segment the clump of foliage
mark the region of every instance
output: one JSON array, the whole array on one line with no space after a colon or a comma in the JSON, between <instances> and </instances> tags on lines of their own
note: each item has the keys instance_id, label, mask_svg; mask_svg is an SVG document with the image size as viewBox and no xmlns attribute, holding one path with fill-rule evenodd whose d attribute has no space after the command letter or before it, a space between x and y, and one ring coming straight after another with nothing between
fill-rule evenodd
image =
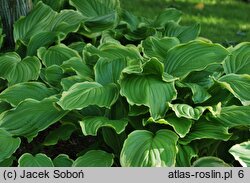
<instances>
[{"instance_id":1,"label":"clump of foliage","mask_svg":"<svg viewBox=\"0 0 250 183\"><path fill-rule=\"evenodd\" d=\"M34 1L34 8L28 15L19 19L14 25L15 51L1 51L0 59L0 166L121 166L125 167L136 166L170 167L175 166L250 166L250 135L249 131L250 121L250 43L242 43L234 47L226 48L199 36L200 28L199 24L183 27L180 23L182 13L175 9L167 9L152 19L135 16L121 8L118 0L66 0L61 1ZM0 29L0 43L5 39Z\"/></svg>"}]
</instances>

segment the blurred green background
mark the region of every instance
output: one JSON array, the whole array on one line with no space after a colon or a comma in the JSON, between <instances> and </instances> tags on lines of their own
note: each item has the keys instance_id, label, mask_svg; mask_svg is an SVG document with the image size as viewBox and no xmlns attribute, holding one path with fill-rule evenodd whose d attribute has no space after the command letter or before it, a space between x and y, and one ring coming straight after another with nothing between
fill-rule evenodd
<instances>
[{"instance_id":1,"label":"blurred green background","mask_svg":"<svg viewBox=\"0 0 250 183\"><path fill-rule=\"evenodd\" d=\"M183 25L189 25L197 22L201 24L201 36L209 39L215 42L221 43L225 45L232 45L239 43L239 42L250 41L250 3L243 2L243 0L120 0L122 8L126 9L132 12L136 15L148 17L153 18L161 11L165 8L172 7L176 8L182 11L183 15L181 23Z\"/></svg>"}]
</instances>

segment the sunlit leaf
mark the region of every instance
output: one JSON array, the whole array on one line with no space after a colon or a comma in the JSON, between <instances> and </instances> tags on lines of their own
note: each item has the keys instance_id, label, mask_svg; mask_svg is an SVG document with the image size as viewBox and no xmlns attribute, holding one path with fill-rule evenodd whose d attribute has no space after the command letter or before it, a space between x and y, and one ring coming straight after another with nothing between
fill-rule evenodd
<instances>
[{"instance_id":1,"label":"sunlit leaf","mask_svg":"<svg viewBox=\"0 0 250 183\"><path fill-rule=\"evenodd\" d=\"M59 102L58 103L63 109L68 110L77 109L81 109L86 107L90 105L97 105L101 107L105 107L109 108L114 104L118 97L118 89L116 85L115 84L111 84L104 86L95 82L85 82L81 83L77 83L72 86L68 91L63 92L62 96Z\"/></svg>"},{"instance_id":2,"label":"sunlit leaf","mask_svg":"<svg viewBox=\"0 0 250 183\"><path fill-rule=\"evenodd\" d=\"M89 36L91 37L93 33L99 32L113 28L117 23L118 21L118 10L120 6L119 1L117 0L90 0L92 1L86 0L70 0L70 4L73 6L82 14L84 22L85 35Z\"/></svg>"},{"instance_id":3,"label":"sunlit leaf","mask_svg":"<svg viewBox=\"0 0 250 183\"><path fill-rule=\"evenodd\" d=\"M250 43L244 42L246 43L241 43L234 47L232 51L223 64L224 69L227 74L233 73L238 74L250 74L250 55L249 57L250 51Z\"/></svg>"},{"instance_id":4,"label":"sunlit leaf","mask_svg":"<svg viewBox=\"0 0 250 183\"><path fill-rule=\"evenodd\" d=\"M237 161L239 161L242 166L245 167L250 167L250 156L249 158L250 150L250 141L246 141L248 142L244 142L240 144L237 144L231 147L229 151L229 153L231 153Z\"/></svg>"},{"instance_id":5,"label":"sunlit leaf","mask_svg":"<svg viewBox=\"0 0 250 183\"><path fill-rule=\"evenodd\" d=\"M158 27L162 27L167 23L172 21L177 22L179 22L181 20L182 12L176 9L172 8L168 8L166 9L159 14L154 21L154 26Z\"/></svg>"},{"instance_id":6,"label":"sunlit leaf","mask_svg":"<svg viewBox=\"0 0 250 183\"><path fill-rule=\"evenodd\" d=\"M197 38L200 32L200 26L199 24L195 24L192 26L182 26L178 24L175 22L170 22L166 24L165 29L165 33L164 31L165 36L170 37L176 37L183 43L191 41Z\"/></svg>"},{"instance_id":7,"label":"sunlit leaf","mask_svg":"<svg viewBox=\"0 0 250 183\"><path fill-rule=\"evenodd\" d=\"M175 161L177 152L176 142L177 144L178 136L171 131L167 130L160 130L154 134L152 132L144 130L137 130L130 133L128 137L124 143L120 158L120 162L123 167L171 167L175 165Z\"/></svg>"},{"instance_id":8,"label":"sunlit leaf","mask_svg":"<svg viewBox=\"0 0 250 183\"><path fill-rule=\"evenodd\" d=\"M43 83L37 82L23 82L25 83L20 83L9 87L1 93L0 94L0 100L5 101L9 103L14 106L16 106L21 102L26 99L31 98L29 99L41 100L45 98L53 95L56 94L55 90L48 88Z\"/></svg>"},{"instance_id":9,"label":"sunlit leaf","mask_svg":"<svg viewBox=\"0 0 250 183\"><path fill-rule=\"evenodd\" d=\"M129 121L125 119L117 120L109 120L108 118L104 117L84 117L84 118L81 122L80 120L80 125L83 133L85 136L88 135L96 136L97 134L98 129L102 127L108 127L112 128L119 134L124 131L126 126L127 126L128 122Z\"/></svg>"},{"instance_id":10,"label":"sunlit leaf","mask_svg":"<svg viewBox=\"0 0 250 183\"><path fill-rule=\"evenodd\" d=\"M161 61L163 62L167 55L167 51L180 43L178 39L177 38L173 38L165 37L161 39L156 37L151 36L151 37L148 38L142 41L142 46L144 55L148 57L155 57Z\"/></svg>"},{"instance_id":11,"label":"sunlit leaf","mask_svg":"<svg viewBox=\"0 0 250 183\"><path fill-rule=\"evenodd\" d=\"M242 75L233 74L229 74L222 77L217 81L220 85L228 90L237 98L241 101L243 105L250 105L250 97L249 93L250 89L250 75L246 74Z\"/></svg>"},{"instance_id":12,"label":"sunlit leaf","mask_svg":"<svg viewBox=\"0 0 250 183\"><path fill-rule=\"evenodd\" d=\"M218 44L204 43L206 42L198 41L193 41L188 43L177 46L172 49L168 51L167 56L164 62L166 72L176 77L184 77L188 74L193 71L199 71L204 69L208 66L214 64L222 63L222 62L228 54L228 52L225 48Z\"/></svg>"}]
</instances>

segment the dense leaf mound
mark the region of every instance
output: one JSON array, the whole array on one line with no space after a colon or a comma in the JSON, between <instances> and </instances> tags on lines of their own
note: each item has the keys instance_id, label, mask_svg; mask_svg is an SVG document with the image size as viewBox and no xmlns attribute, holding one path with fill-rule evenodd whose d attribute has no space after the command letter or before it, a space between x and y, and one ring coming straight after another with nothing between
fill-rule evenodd
<instances>
[{"instance_id":1,"label":"dense leaf mound","mask_svg":"<svg viewBox=\"0 0 250 183\"><path fill-rule=\"evenodd\" d=\"M15 50L0 52L0 166L67 166L104 167L113 166L134 167L149 166L157 167L210 166L250 166L250 93L250 43L242 43L234 47L226 48L199 36L200 28L199 24L188 26L180 25L182 13L175 9L167 9L152 19L135 16L121 8L118 0L66 0L62 1L34 1L35 6L27 16L19 19L14 25ZM4 40L4 36L0 28L0 46Z\"/></svg>"}]
</instances>

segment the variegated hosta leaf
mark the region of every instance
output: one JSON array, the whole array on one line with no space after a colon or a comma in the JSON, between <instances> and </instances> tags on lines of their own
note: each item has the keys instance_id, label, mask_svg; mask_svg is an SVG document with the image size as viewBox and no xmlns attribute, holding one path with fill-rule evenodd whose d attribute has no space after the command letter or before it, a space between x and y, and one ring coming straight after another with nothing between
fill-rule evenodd
<instances>
[{"instance_id":1,"label":"variegated hosta leaf","mask_svg":"<svg viewBox=\"0 0 250 183\"><path fill-rule=\"evenodd\" d=\"M187 104L171 104L169 103L170 108L175 112L176 116L180 118L183 117L189 119L197 120L201 117L203 113L207 108L208 107L204 107L200 106L194 108L191 106Z\"/></svg>"},{"instance_id":2,"label":"variegated hosta leaf","mask_svg":"<svg viewBox=\"0 0 250 183\"><path fill-rule=\"evenodd\" d=\"M44 76L46 80L46 82L47 82L51 85L60 87L60 83L62 79L64 76L63 70L60 66L56 65L52 65L52 66L46 68L44 72Z\"/></svg>"},{"instance_id":3,"label":"variegated hosta leaf","mask_svg":"<svg viewBox=\"0 0 250 183\"><path fill-rule=\"evenodd\" d=\"M242 75L234 74L229 74L222 77L218 80L217 81L220 85L230 91L234 96L240 100L243 105L250 105L250 97L249 93L250 89L250 75L246 74Z\"/></svg>"},{"instance_id":4,"label":"variegated hosta leaf","mask_svg":"<svg viewBox=\"0 0 250 183\"><path fill-rule=\"evenodd\" d=\"M127 65L127 61L124 59L114 59L100 58L96 64L94 68L95 74L95 78L96 82L101 83L99 84L105 85L111 83L117 83L120 77L122 71Z\"/></svg>"},{"instance_id":5,"label":"variegated hosta leaf","mask_svg":"<svg viewBox=\"0 0 250 183\"><path fill-rule=\"evenodd\" d=\"M48 6L40 2L32 9L34 10L29 13L29 15L18 20L14 25L14 33L13 31L15 41L21 40L23 42L27 44L30 38L34 35L41 32L48 31L50 30L50 24L56 16L56 12L54 11Z\"/></svg>"},{"instance_id":6,"label":"variegated hosta leaf","mask_svg":"<svg viewBox=\"0 0 250 183\"><path fill-rule=\"evenodd\" d=\"M250 167L250 141L246 141L248 142L244 142L240 144L237 144L231 147L229 151L229 153L231 153L237 161L239 161L240 164L244 167Z\"/></svg>"},{"instance_id":7,"label":"variegated hosta leaf","mask_svg":"<svg viewBox=\"0 0 250 183\"><path fill-rule=\"evenodd\" d=\"M47 128L47 127L61 119L66 113L66 112L62 110L54 104L58 100L55 98L46 98L45 100L39 101L32 99L27 99L20 103L16 108L9 110L5 112L0 115L0 128L4 129L10 133L11 135L18 136L23 136L28 138L32 138L36 136L38 132Z\"/></svg>"},{"instance_id":8,"label":"variegated hosta leaf","mask_svg":"<svg viewBox=\"0 0 250 183\"><path fill-rule=\"evenodd\" d=\"M121 95L126 97L130 105L144 105L149 107L150 113L152 117L156 120L163 117L165 114L167 110L167 102L169 102L176 98L176 93L173 82L169 82L169 83L163 81L157 77L152 75L127 75L126 77L121 80L120 79L121 91Z\"/></svg>"},{"instance_id":9,"label":"variegated hosta leaf","mask_svg":"<svg viewBox=\"0 0 250 183\"><path fill-rule=\"evenodd\" d=\"M0 128L0 162L1 162L6 159L10 157L16 151L19 146L21 142L20 138L16 138L12 137L12 135L3 129Z\"/></svg>"},{"instance_id":10,"label":"variegated hosta leaf","mask_svg":"<svg viewBox=\"0 0 250 183\"><path fill-rule=\"evenodd\" d=\"M83 82L81 83L77 83L72 86L68 91L63 92L62 96L58 103L64 110L81 109L86 107L90 105L96 105L100 107L105 107L109 108L115 103L117 99L119 94L119 90L115 84L111 84L104 86L98 83L94 82Z\"/></svg>"},{"instance_id":11,"label":"variegated hosta leaf","mask_svg":"<svg viewBox=\"0 0 250 183\"><path fill-rule=\"evenodd\" d=\"M166 23L170 22L174 21L172 22L177 22L177 23L181 20L182 12L174 8L168 8L163 11L155 18L154 22L154 26L157 27L164 27Z\"/></svg>"},{"instance_id":12,"label":"variegated hosta leaf","mask_svg":"<svg viewBox=\"0 0 250 183\"><path fill-rule=\"evenodd\" d=\"M90 44L89 45L88 43L84 49L84 51L87 53L85 54L96 55L101 58L116 59L122 58L139 59L141 58L140 52L139 52L138 48L132 45L124 46L120 44L112 43L106 43L101 45L97 48Z\"/></svg>"},{"instance_id":13,"label":"variegated hosta leaf","mask_svg":"<svg viewBox=\"0 0 250 183\"><path fill-rule=\"evenodd\" d=\"M0 93L0 101L5 101L9 103L13 106L17 106L19 103L28 98L34 99L37 100L41 100L52 95L56 94L56 91L53 89L47 88L43 83L37 82L26 82L22 83L19 83L7 88L7 89Z\"/></svg>"},{"instance_id":14,"label":"variegated hosta leaf","mask_svg":"<svg viewBox=\"0 0 250 183\"><path fill-rule=\"evenodd\" d=\"M181 138L185 137L185 135L189 133L191 127L193 122L191 121L193 120L182 118L177 118L176 116L172 115L168 116L167 115L165 119L160 119L156 121L155 121L151 118L147 119L149 120L144 120L143 123L144 126L151 123L162 124L168 125L172 126L175 131Z\"/></svg>"},{"instance_id":15,"label":"variegated hosta leaf","mask_svg":"<svg viewBox=\"0 0 250 183\"><path fill-rule=\"evenodd\" d=\"M37 54L37 50L41 47L46 47L50 45L54 42L61 40L67 36L63 33L59 32L40 32L42 33L38 33L31 37L31 38L27 46L27 55L32 56Z\"/></svg>"},{"instance_id":16,"label":"variegated hosta leaf","mask_svg":"<svg viewBox=\"0 0 250 183\"><path fill-rule=\"evenodd\" d=\"M0 56L0 66L1 64L0 71L0 78L8 79L9 85L12 85L17 83L24 82L31 80L35 80L38 79L40 72L41 64L39 60L35 57L27 57L23 59L16 53L14 52L10 52L12 53L7 53L2 56Z\"/></svg>"},{"instance_id":17,"label":"variegated hosta leaf","mask_svg":"<svg viewBox=\"0 0 250 183\"><path fill-rule=\"evenodd\" d=\"M198 24L196 24L192 26L182 26L175 22L170 22L166 24L165 29L165 33L164 31L165 36L170 37L176 37L181 41L179 42L185 43L196 39L198 36L200 32L200 25Z\"/></svg>"},{"instance_id":18,"label":"variegated hosta leaf","mask_svg":"<svg viewBox=\"0 0 250 183\"><path fill-rule=\"evenodd\" d=\"M58 0L54 1L48 0L43 0L43 2L50 6L52 8L54 9L52 10L59 11L63 8L63 7L66 1L67 0ZM38 0L34 0L33 3L35 3L36 1L40 1Z\"/></svg>"},{"instance_id":19,"label":"variegated hosta leaf","mask_svg":"<svg viewBox=\"0 0 250 183\"><path fill-rule=\"evenodd\" d=\"M208 157L202 157L195 161L192 166L195 167L231 167L221 159L216 157L210 156L206 156Z\"/></svg>"},{"instance_id":20,"label":"variegated hosta leaf","mask_svg":"<svg viewBox=\"0 0 250 183\"><path fill-rule=\"evenodd\" d=\"M144 56L146 56L150 58L153 57L155 57L161 61L164 61L167 55L167 51L173 47L179 44L180 43L178 39L174 37L170 38L168 37L160 38L162 39L155 37L152 36L142 41L142 45Z\"/></svg>"},{"instance_id":21,"label":"variegated hosta leaf","mask_svg":"<svg viewBox=\"0 0 250 183\"><path fill-rule=\"evenodd\" d=\"M82 20L81 14L75 11L71 10L62 10L61 12L57 14L49 26L49 31L46 27L46 31L42 29L38 30L43 32L35 32L31 37L28 43L27 48L27 55L36 55L37 50L41 47L46 47L50 45L55 42L59 42L66 38L66 37L68 33L77 31L79 27L79 25Z\"/></svg>"},{"instance_id":22,"label":"variegated hosta leaf","mask_svg":"<svg viewBox=\"0 0 250 183\"><path fill-rule=\"evenodd\" d=\"M218 120L220 121L221 125L230 128L242 126L250 126L250 106L237 106L231 105L233 106L223 107L222 106L220 113L215 114L213 117Z\"/></svg>"},{"instance_id":23,"label":"variegated hosta leaf","mask_svg":"<svg viewBox=\"0 0 250 183\"><path fill-rule=\"evenodd\" d=\"M110 167L113 165L114 159L114 155L101 150L91 150L89 151L83 155L77 158L74 162L72 166L75 167Z\"/></svg>"},{"instance_id":24,"label":"variegated hosta leaf","mask_svg":"<svg viewBox=\"0 0 250 183\"><path fill-rule=\"evenodd\" d=\"M232 135L228 133L228 127L226 127L220 124L219 122L209 121L204 117L204 118L199 119L199 120L194 122L190 131L185 137L179 140L180 143L183 144L189 144L191 141L201 139L213 139L224 140L224 141L228 140L231 136Z\"/></svg>"},{"instance_id":25,"label":"variegated hosta leaf","mask_svg":"<svg viewBox=\"0 0 250 183\"><path fill-rule=\"evenodd\" d=\"M190 145L184 145L178 144L178 153L176 159L176 167L189 167L191 166L191 162L192 158L194 158L198 156L198 155L195 149Z\"/></svg>"},{"instance_id":26,"label":"variegated hosta leaf","mask_svg":"<svg viewBox=\"0 0 250 183\"><path fill-rule=\"evenodd\" d=\"M167 103L171 101L176 98L176 91L174 85L174 79L169 76L164 78L163 68L162 63L155 59L151 59L151 60L147 62L141 67L138 64L134 67L128 67L123 70L123 74L119 82L121 87L121 92L120 90L121 95L126 97L129 104L132 105L136 105L140 106L143 105L149 107L149 109L151 116L155 120L163 118L168 108Z\"/></svg>"},{"instance_id":27,"label":"variegated hosta leaf","mask_svg":"<svg viewBox=\"0 0 250 183\"><path fill-rule=\"evenodd\" d=\"M59 66L63 64L63 62L68 60L72 58L72 57L76 57L81 58L77 51L74 50L62 44L58 44L60 45L53 46L47 49L43 47L38 50L38 56L42 61L45 66L48 67L52 65L59 65Z\"/></svg>"},{"instance_id":28,"label":"variegated hosta leaf","mask_svg":"<svg viewBox=\"0 0 250 183\"><path fill-rule=\"evenodd\" d=\"M169 130L160 130L154 134L152 132L144 130L136 130L129 134L127 139L125 140L122 151L120 156L120 160L121 166L126 167L170 167L175 166L176 157L177 151L177 144L178 136L173 132Z\"/></svg>"},{"instance_id":29,"label":"variegated hosta leaf","mask_svg":"<svg viewBox=\"0 0 250 183\"><path fill-rule=\"evenodd\" d=\"M193 41L188 43L177 46L172 49L168 51L167 56L164 62L165 68L165 70L167 73L176 77L183 77L187 76L190 72L195 71L199 71L203 70L208 66L214 64L222 63L222 62L228 54L228 52L225 48L218 44L207 43L200 41Z\"/></svg>"},{"instance_id":30,"label":"variegated hosta leaf","mask_svg":"<svg viewBox=\"0 0 250 183\"><path fill-rule=\"evenodd\" d=\"M54 167L52 160L46 155L41 153L37 154L34 156L29 153L26 153L24 154L20 157L18 161L19 167Z\"/></svg>"},{"instance_id":31,"label":"variegated hosta leaf","mask_svg":"<svg viewBox=\"0 0 250 183\"><path fill-rule=\"evenodd\" d=\"M81 78L83 77L76 75L74 75L66 78L63 78L60 83L63 88L64 91L66 91L70 89L73 85L77 83L81 83L83 82L90 81L85 78Z\"/></svg>"},{"instance_id":32,"label":"variegated hosta leaf","mask_svg":"<svg viewBox=\"0 0 250 183\"><path fill-rule=\"evenodd\" d=\"M224 69L227 75L228 74L232 73L239 74L250 74L250 43L244 42L246 43L241 43L234 47L232 51L223 64Z\"/></svg>"},{"instance_id":33,"label":"variegated hosta leaf","mask_svg":"<svg viewBox=\"0 0 250 183\"><path fill-rule=\"evenodd\" d=\"M53 158L53 163L55 167L71 167L74 161L71 159L70 159L68 155L63 154L59 154L54 160Z\"/></svg>"},{"instance_id":34,"label":"variegated hosta leaf","mask_svg":"<svg viewBox=\"0 0 250 183\"><path fill-rule=\"evenodd\" d=\"M94 76L93 71L84 63L82 59L77 57L74 57L64 62L63 63L61 66L65 72L65 73L69 71L70 72L74 71L77 75L82 77L83 78L89 78L90 81Z\"/></svg>"},{"instance_id":35,"label":"variegated hosta leaf","mask_svg":"<svg viewBox=\"0 0 250 183\"><path fill-rule=\"evenodd\" d=\"M59 13L55 12L52 8L46 5L41 2L39 2L27 16L20 19L15 23L14 28L14 38L16 42L19 41L23 42L26 45L33 46L29 42L32 37L36 35L41 33L40 36L44 37L44 34L51 35L49 32L53 33L62 33L66 35L70 32L74 32L79 28L80 23L83 19L83 16L78 12L71 10L63 10ZM34 47L38 48L48 43L48 40L44 42L39 37L33 38L42 41L37 42L33 42L37 45ZM30 51L35 49L28 48L28 53L34 53L34 51Z\"/></svg>"},{"instance_id":36,"label":"variegated hosta leaf","mask_svg":"<svg viewBox=\"0 0 250 183\"><path fill-rule=\"evenodd\" d=\"M118 22L118 10L120 6L119 1L120 0L90 0L92 1L86 0L70 0L70 4L76 8L82 15L84 20L84 27L87 34L85 34L91 36L92 33L100 32L113 28Z\"/></svg>"},{"instance_id":37,"label":"variegated hosta leaf","mask_svg":"<svg viewBox=\"0 0 250 183\"><path fill-rule=\"evenodd\" d=\"M108 118L104 117L84 117L84 119L83 120L79 122L83 133L86 137L88 135L96 136L99 129L99 128L104 127L108 127L112 128L119 134L124 131L128 123L128 121L127 119L115 120L109 120Z\"/></svg>"}]
</instances>

